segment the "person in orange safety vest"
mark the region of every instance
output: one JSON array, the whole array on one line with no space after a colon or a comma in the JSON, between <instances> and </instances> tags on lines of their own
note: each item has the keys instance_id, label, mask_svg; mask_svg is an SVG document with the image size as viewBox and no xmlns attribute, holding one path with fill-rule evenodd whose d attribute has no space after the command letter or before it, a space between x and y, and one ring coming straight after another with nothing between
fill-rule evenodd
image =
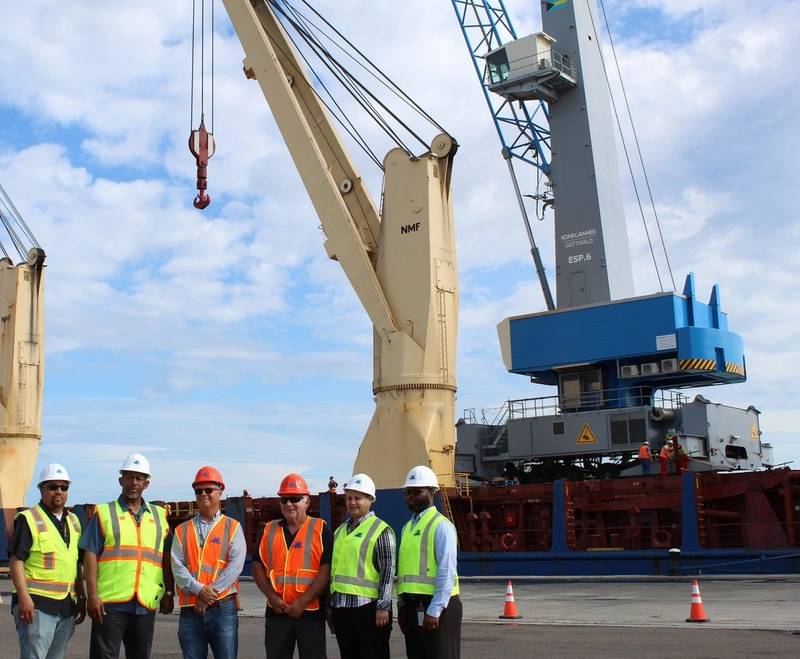
<instances>
[{"instance_id":1,"label":"person in orange safety vest","mask_svg":"<svg viewBox=\"0 0 800 659\"><path fill-rule=\"evenodd\" d=\"M638 459L642 467L642 474L645 476L649 476L651 472L651 466L654 460L648 441L643 441L639 449Z\"/></svg>"},{"instance_id":2,"label":"person in orange safety vest","mask_svg":"<svg viewBox=\"0 0 800 659\"><path fill-rule=\"evenodd\" d=\"M214 467L206 466L199 469L192 484L196 496L198 515L176 527L171 553L172 566L179 597L180 613L178 636L184 659L206 659L209 645L216 659L236 659L238 652L238 578L243 568L246 555L246 542L239 522L221 513L220 501L225 485L221 473Z\"/></svg>"},{"instance_id":3,"label":"person in orange safety vest","mask_svg":"<svg viewBox=\"0 0 800 659\"><path fill-rule=\"evenodd\" d=\"M324 598L329 584L333 541L333 535L324 521L307 515L310 493L306 481L297 474L290 474L282 480L279 491L282 519L269 522L265 527L257 550L253 556L252 572L254 580L267 599L265 644L267 659L292 659L296 644L300 659L326 659Z\"/></svg>"},{"instance_id":4,"label":"person in orange safety vest","mask_svg":"<svg viewBox=\"0 0 800 659\"><path fill-rule=\"evenodd\" d=\"M673 460L674 451L673 450L673 444L671 439L667 439L659 454L660 466L660 476L666 476L669 472L669 465Z\"/></svg>"}]
</instances>

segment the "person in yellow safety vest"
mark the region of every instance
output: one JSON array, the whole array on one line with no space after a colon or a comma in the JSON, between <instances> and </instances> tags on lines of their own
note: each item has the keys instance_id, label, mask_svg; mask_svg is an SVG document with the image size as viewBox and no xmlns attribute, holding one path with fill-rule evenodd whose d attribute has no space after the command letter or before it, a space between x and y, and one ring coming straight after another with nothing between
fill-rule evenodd
<instances>
[{"instance_id":1,"label":"person in yellow safety vest","mask_svg":"<svg viewBox=\"0 0 800 659\"><path fill-rule=\"evenodd\" d=\"M457 571L457 541L455 528L434 506L434 496L439 487L435 473L428 466L418 466L411 469L404 484L406 503L413 515L403 528L398 553L397 587L398 597L398 622L404 634L407 657L411 659L456 659L460 656L462 609Z\"/></svg>"},{"instance_id":2,"label":"person in yellow safety vest","mask_svg":"<svg viewBox=\"0 0 800 659\"><path fill-rule=\"evenodd\" d=\"M392 609L392 589L395 561L395 539L393 530L370 510L376 494L375 484L367 474L356 474L344 486L346 505L349 517L335 532L331 573L330 621L337 639L341 656L350 659L388 659L390 655L389 641L391 633Z\"/></svg>"},{"instance_id":3,"label":"person in yellow safety vest","mask_svg":"<svg viewBox=\"0 0 800 659\"><path fill-rule=\"evenodd\" d=\"M651 466L654 461L650 446L648 441L643 441L639 449L638 459L642 467L642 474L645 476L649 476L651 472Z\"/></svg>"},{"instance_id":4,"label":"person in yellow safety vest","mask_svg":"<svg viewBox=\"0 0 800 659\"><path fill-rule=\"evenodd\" d=\"M206 466L199 469L192 484L199 513L176 528L171 550L172 569L179 597L180 614L178 636L184 659L206 659L209 645L215 659L236 659L238 652L238 578L242 571L246 555L246 542L239 522L221 513L220 502L225 485L221 473L214 467Z\"/></svg>"},{"instance_id":5,"label":"person in yellow safety vest","mask_svg":"<svg viewBox=\"0 0 800 659\"><path fill-rule=\"evenodd\" d=\"M667 439L659 454L660 468L660 476L666 476L669 472L669 466L673 459L673 445L671 439L667 438Z\"/></svg>"},{"instance_id":6,"label":"person in yellow safety vest","mask_svg":"<svg viewBox=\"0 0 800 659\"><path fill-rule=\"evenodd\" d=\"M265 527L259 544L253 555L252 571L254 580L267 599L265 615L265 645L267 659L292 659L296 644L300 659L325 659L326 653L324 605L320 601L328 590L333 539L332 534L325 521L307 515L310 494L306 480L294 472L283 479L278 490L282 519L269 522Z\"/></svg>"},{"instance_id":7,"label":"person in yellow safety vest","mask_svg":"<svg viewBox=\"0 0 800 659\"><path fill-rule=\"evenodd\" d=\"M10 572L13 588L11 607L18 635L21 659L63 659L67 645L74 632L74 627L85 619L86 607L78 546L82 529L77 516L66 510L67 494L71 482L67 470L60 464L54 463L43 467L38 483L41 499L37 505L16 515L8 551Z\"/></svg>"},{"instance_id":8,"label":"person in yellow safety vest","mask_svg":"<svg viewBox=\"0 0 800 659\"><path fill-rule=\"evenodd\" d=\"M164 508L145 501L142 495L150 484L150 464L143 455L135 453L128 456L121 467L119 481L122 491L118 499L97 506L79 546L84 550L84 569L88 599L87 612L92 620L89 659L114 659L119 657L120 647L124 643L126 659L150 659L156 609L168 615L174 608L173 582L169 554L172 537Z\"/></svg>"}]
</instances>

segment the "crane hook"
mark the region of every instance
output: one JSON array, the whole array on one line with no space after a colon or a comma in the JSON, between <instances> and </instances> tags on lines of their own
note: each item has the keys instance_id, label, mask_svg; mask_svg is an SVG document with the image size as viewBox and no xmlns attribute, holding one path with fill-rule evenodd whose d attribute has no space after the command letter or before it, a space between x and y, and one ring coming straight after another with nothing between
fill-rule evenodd
<instances>
[{"instance_id":1,"label":"crane hook","mask_svg":"<svg viewBox=\"0 0 800 659\"><path fill-rule=\"evenodd\" d=\"M211 197L206 193L207 187L207 170L208 160L213 156L215 149L215 145L213 134L207 131L204 124L204 118L201 116L201 121L198 129L191 131L188 142L188 146L191 153L195 158L197 163L197 187L198 193L193 203L194 207L202 210L209 206L211 202Z\"/></svg>"}]
</instances>

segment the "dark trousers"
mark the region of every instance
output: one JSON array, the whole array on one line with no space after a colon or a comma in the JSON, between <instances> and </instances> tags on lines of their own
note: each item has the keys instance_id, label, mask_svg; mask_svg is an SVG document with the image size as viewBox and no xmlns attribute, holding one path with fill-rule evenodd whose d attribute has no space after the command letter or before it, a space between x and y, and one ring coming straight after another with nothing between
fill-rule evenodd
<instances>
[{"instance_id":1,"label":"dark trousers","mask_svg":"<svg viewBox=\"0 0 800 659\"><path fill-rule=\"evenodd\" d=\"M389 624L380 628L375 625L377 605L374 601L369 604L359 607L346 608L340 607L332 609L332 620L338 645L342 659L389 659L390 655L389 641L391 633L391 611Z\"/></svg>"},{"instance_id":2,"label":"dark trousers","mask_svg":"<svg viewBox=\"0 0 800 659\"><path fill-rule=\"evenodd\" d=\"M416 606L412 604L408 604L398 609L398 619L401 623L405 638L406 652L408 659L460 659L460 650L462 611L462 605L459 596L451 597L447 606L440 615L438 629L430 631L425 631L419 621L418 612L418 606L426 608L432 598L423 596L411 597L404 595L404 599L408 602L416 602Z\"/></svg>"},{"instance_id":3,"label":"dark trousers","mask_svg":"<svg viewBox=\"0 0 800 659\"><path fill-rule=\"evenodd\" d=\"M144 615L138 615L131 613L125 613L111 610L106 612L102 624L92 623L90 646L90 659L119 659L121 645L124 644L126 659L150 659L154 628L155 612Z\"/></svg>"},{"instance_id":4,"label":"dark trousers","mask_svg":"<svg viewBox=\"0 0 800 659\"><path fill-rule=\"evenodd\" d=\"M265 624L265 646L267 659L292 659L294 655L295 644L299 650L299 659L326 659L325 619L318 614L304 613L300 618L294 619L288 616L271 614L266 617Z\"/></svg>"}]
</instances>

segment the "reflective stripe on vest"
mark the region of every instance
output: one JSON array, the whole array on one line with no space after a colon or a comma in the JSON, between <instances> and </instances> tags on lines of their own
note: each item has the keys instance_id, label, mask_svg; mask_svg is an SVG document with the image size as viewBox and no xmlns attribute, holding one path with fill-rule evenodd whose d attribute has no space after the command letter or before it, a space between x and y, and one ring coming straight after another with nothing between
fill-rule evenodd
<instances>
[{"instance_id":1,"label":"reflective stripe on vest","mask_svg":"<svg viewBox=\"0 0 800 659\"><path fill-rule=\"evenodd\" d=\"M80 522L74 514L64 511L67 517L66 522L70 527L69 544L65 543L59 530L41 507L38 505L17 514L25 518L31 533L32 543L28 557L24 562L24 571L29 593L57 600L61 600L68 596L74 597L74 586L77 574L78 554L78 545L81 535Z\"/></svg>"},{"instance_id":2,"label":"reflective stripe on vest","mask_svg":"<svg viewBox=\"0 0 800 659\"><path fill-rule=\"evenodd\" d=\"M209 532L202 547L200 547L195 520L193 519L183 523L176 529L176 536L180 542L183 550L184 560L187 568L194 578L203 585L211 585L216 579L219 573L229 564L229 551L235 532L240 527L237 521L222 514ZM179 599L179 606L194 606L197 600L195 595L178 587ZM220 599L238 591L238 582L234 581L231 587L217 594Z\"/></svg>"},{"instance_id":3,"label":"reflective stripe on vest","mask_svg":"<svg viewBox=\"0 0 800 659\"><path fill-rule=\"evenodd\" d=\"M125 603L135 598L141 605L149 610L155 610L164 592L162 564L164 542L169 529L164 508L149 503L149 511L143 511L139 525L129 510L123 510L118 500L97 506L96 511L104 538L104 548L98 559L97 593L103 603Z\"/></svg>"},{"instance_id":4,"label":"reflective stripe on vest","mask_svg":"<svg viewBox=\"0 0 800 659\"><path fill-rule=\"evenodd\" d=\"M358 525L348 534L347 523L342 524L335 533L331 574L331 591L378 599L380 575L374 565L373 559L375 547L382 531L390 527L377 517L373 516Z\"/></svg>"},{"instance_id":5,"label":"reflective stripe on vest","mask_svg":"<svg viewBox=\"0 0 800 659\"><path fill-rule=\"evenodd\" d=\"M287 604L294 602L302 592L306 591L318 574L322 552L322 533L324 521L308 516L291 542L291 546L287 548L283 531L279 521L268 522L264 530L259 547L259 555L272 586ZM319 610L319 599L315 599L307 605L305 610Z\"/></svg>"},{"instance_id":6,"label":"reflective stripe on vest","mask_svg":"<svg viewBox=\"0 0 800 659\"><path fill-rule=\"evenodd\" d=\"M412 530L411 520L407 522L402 531L400 546L398 553L398 594L407 593L426 594L433 595L435 591L435 579L438 567L435 555L435 530L441 523L447 523L445 518L433 507L425 512ZM459 591L458 575L455 580L451 595L457 595Z\"/></svg>"}]
</instances>

